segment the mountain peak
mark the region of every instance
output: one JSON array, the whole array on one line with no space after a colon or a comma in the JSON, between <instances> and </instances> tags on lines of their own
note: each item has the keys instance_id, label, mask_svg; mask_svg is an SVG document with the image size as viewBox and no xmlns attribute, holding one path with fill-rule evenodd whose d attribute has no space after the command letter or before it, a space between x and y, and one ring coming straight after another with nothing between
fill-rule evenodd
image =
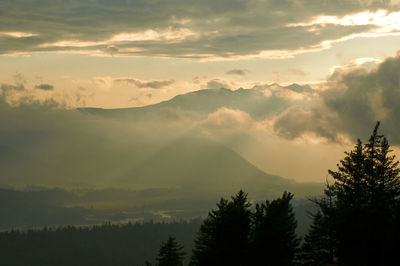
<instances>
[{"instance_id":1,"label":"mountain peak","mask_svg":"<svg viewBox=\"0 0 400 266\"><path fill-rule=\"evenodd\" d=\"M120 119L128 119L132 120L139 119L148 119L159 116L160 113L173 112L197 119L203 119L212 113L223 107L240 110L247 113L256 120L263 119L271 115L276 115L294 104L304 106L303 102L293 102L285 98L278 95L266 96L265 90L276 85L281 90L289 90L300 93L314 91L307 85L301 85L294 83L284 87L276 83L268 85L256 86L251 89L247 89L241 88L234 90L222 87L218 89L207 89L194 91L184 94L178 95L169 100L157 104L140 107L116 109L108 109L84 108L79 110L102 116Z\"/></svg>"}]
</instances>

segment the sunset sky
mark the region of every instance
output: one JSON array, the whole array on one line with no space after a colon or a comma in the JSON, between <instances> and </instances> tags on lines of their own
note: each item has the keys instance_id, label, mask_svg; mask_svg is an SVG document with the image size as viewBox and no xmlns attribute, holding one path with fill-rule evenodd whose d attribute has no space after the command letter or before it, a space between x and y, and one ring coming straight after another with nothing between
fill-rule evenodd
<instances>
[{"instance_id":1,"label":"sunset sky","mask_svg":"<svg viewBox=\"0 0 400 266\"><path fill-rule=\"evenodd\" d=\"M186 0L158 1L154 0L139 1L133 0L50 1L6 0L0 2L0 82L4 84L17 84L22 82L31 95L66 101L70 106L127 107L146 105L168 99L177 94L195 90L221 86L233 89L253 87L257 85L276 82L280 84L300 83L317 84L325 81L335 67L342 66L351 62L377 62L388 56L394 56L399 48L400 38L400 1L344 0L247 0L190 1Z\"/></svg>"},{"instance_id":2,"label":"sunset sky","mask_svg":"<svg viewBox=\"0 0 400 266\"><path fill-rule=\"evenodd\" d=\"M400 0L157 0L1 0L0 5L0 103L15 108L28 105L51 106L61 110L82 107L116 108L144 106L168 100L177 95L204 89L251 89L262 92L273 103L276 99L285 103L284 110L273 111L261 119L251 116L246 111L223 107L201 120L180 119L179 124L191 129L196 128L229 147L264 171L301 181L325 181L327 169L333 167L358 137L366 138L378 119L382 122L382 129L394 146L400 144L400 38ZM20 123L12 122L11 115L3 113L0 117L3 129L8 127L9 131L25 128L30 132L45 120L49 124L55 122L48 117L35 125L34 118L19 112ZM291 90L283 87L294 83L304 85L301 90Z\"/></svg>"}]
</instances>

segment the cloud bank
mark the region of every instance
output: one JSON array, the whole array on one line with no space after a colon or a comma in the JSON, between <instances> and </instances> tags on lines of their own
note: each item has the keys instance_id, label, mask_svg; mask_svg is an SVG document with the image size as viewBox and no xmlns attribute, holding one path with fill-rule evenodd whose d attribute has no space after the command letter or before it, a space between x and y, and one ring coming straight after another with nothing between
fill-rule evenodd
<instances>
[{"instance_id":1,"label":"cloud bank","mask_svg":"<svg viewBox=\"0 0 400 266\"><path fill-rule=\"evenodd\" d=\"M352 138L359 137L365 140L376 121L381 121L383 131L394 144L400 144L399 128L400 122L400 53L394 57L390 57L374 67L366 66L353 64L336 69L326 82L325 87L316 94L310 109L306 110L296 107L289 108L277 118L273 127L277 133L288 138L296 138L308 133L312 133L336 141L340 140L342 134L346 134Z\"/></svg>"},{"instance_id":2,"label":"cloud bank","mask_svg":"<svg viewBox=\"0 0 400 266\"><path fill-rule=\"evenodd\" d=\"M6 55L50 52L59 53L79 53L100 56L146 56L184 58L195 58L207 60L254 57L277 58L287 58L299 53L329 48L333 43L361 36L368 37L399 35L398 17L400 8L398 2L385 0L380 1L360 0L343 1L339 0L324 1L316 0L256 0L242 1L238 0L198 1L194 0L148 1L134 0L104 1L100 0L84 1L73 0L56 2L20 0L6 0L0 2L0 10L8 10L0 16L0 54Z\"/></svg>"}]
</instances>

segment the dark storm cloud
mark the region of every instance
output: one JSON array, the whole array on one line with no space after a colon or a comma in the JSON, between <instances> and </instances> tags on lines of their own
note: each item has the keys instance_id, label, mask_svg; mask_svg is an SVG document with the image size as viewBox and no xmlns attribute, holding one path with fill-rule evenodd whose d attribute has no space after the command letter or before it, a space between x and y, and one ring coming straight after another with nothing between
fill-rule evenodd
<instances>
[{"instance_id":1,"label":"dark storm cloud","mask_svg":"<svg viewBox=\"0 0 400 266\"><path fill-rule=\"evenodd\" d=\"M400 53L397 56L388 58L376 67L371 70L367 70L359 66L346 67L337 69L330 77L327 82L327 89L317 94L314 106L309 110L305 110L298 108L293 108L288 110L278 118L274 126L275 130L280 134L289 138L294 138L306 133L312 132L318 135L335 140L338 133L346 133L353 137L366 137L377 120L381 121L384 133L389 137L391 141L400 144L400 137L398 133L400 128Z\"/></svg>"},{"instance_id":2,"label":"dark storm cloud","mask_svg":"<svg viewBox=\"0 0 400 266\"><path fill-rule=\"evenodd\" d=\"M54 90L54 86L49 84L38 84L40 85L36 85L35 88L36 89L48 91L50 91Z\"/></svg>"},{"instance_id":3,"label":"dark storm cloud","mask_svg":"<svg viewBox=\"0 0 400 266\"><path fill-rule=\"evenodd\" d=\"M306 26L291 27L287 24L306 22L317 15L330 15L341 16L367 10L374 11L380 8L393 9L389 1L379 1L355 0L351 1L335 0L326 1L316 0L220 0L216 1L178 0L165 1L157 0L129 0L107 1L98 0L86 1L5 0L0 2L0 15L0 54L58 51L78 51L86 53L100 53L116 56L148 56L197 58L218 57L227 57L256 55L262 51L280 49L291 50L312 48L326 40L334 40L353 33L364 32L373 26L351 26L329 25L323 27L313 26L313 30ZM133 33L129 36L117 36L121 33Z\"/></svg>"},{"instance_id":4,"label":"dark storm cloud","mask_svg":"<svg viewBox=\"0 0 400 266\"><path fill-rule=\"evenodd\" d=\"M113 81L118 82L124 82L130 84L132 84L139 88L145 88L160 89L170 85L174 83L176 81L172 80L163 80L147 81L143 81L138 79L132 78L118 78Z\"/></svg>"}]
</instances>

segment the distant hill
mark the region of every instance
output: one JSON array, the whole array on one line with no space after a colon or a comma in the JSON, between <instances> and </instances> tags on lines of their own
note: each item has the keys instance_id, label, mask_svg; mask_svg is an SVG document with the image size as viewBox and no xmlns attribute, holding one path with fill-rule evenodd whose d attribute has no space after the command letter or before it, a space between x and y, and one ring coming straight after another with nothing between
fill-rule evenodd
<instances>
[{"instance_id":1,"label":"distant hill","mask_svg":"<svg viewBox=\"0 0 400 266\"><path fill-rule=\"evenodd\" d=\"M204 136L189 134L174 141L146 160L141 164L131 169L120 179L122 183L130 187L134 187L146 185L148 186L177 188L187 189L189 194L198 193L201 195L209 194L222 195L229 195L234 193L241 189L248 191L254 196L278 196L285 190L290 190L299 193L301 196L320 193L322 187L318 184L300 184L288 179L266 173L260 170L235 152L219 143L215 142Z\"/></svg>"},{"instance_id":2,"label":"distant hill","mask_svg":"<svg viewBox=\"0 0 400 266\"><path fill-rule=\"evenodd\" d=\"M178 110L191 117L201 119L223 107L240 110L249 114L255 119L263 119L269 116L278 114L287 108L294 105L299 105L304 107L306 103L301 101L293 102L288 100L283 97L279 97L279 93L273 93L279 90L279 92L310 93L314 90L307 85L292 84L288 86L281 86L275 83L267 86L259 86L252 89L242 89L232 90L224 88L216 89L208 89L196 91L176 96L169 100L155 104L142 107L113 109L91 108L81 108L78 110L105 117L117 119L127 119L131 120L140 119L148 119L154 117L154 114L162 112L168 112L168 110ZM266 90L271 91L271 93L265 94Z\"/></svg>"},{"instance_id":3,"label":"distant hill","mask_svg":"<svg viewBox=\"0 0 400 266\"><path fill-rule=\"evenodd\" d=\"M21 125L13 124L5 130L0 131L0 164L2 171L0 178L0 185L23 186L29 185L54 186L73 188L79 187L100 188L112 187L133 189L170 188L178 189L189 196L218 195L230 195L244 188L255 196L262 195L262 198L279 195L284 190L290 190L300 196L320 193L322 186L317 184L303 184L263 172L236 152L220 143L212 140L199 128L195 126L195 120L176 126L168 122L175 119L181 113L199 119L223 107L238 109L245 111L257 118L272 115L291 103L275 94L265 95L267 90L282 93L301 91L309 92L312 88L295 84L285 87L274 84L247 90L239 89L234 91L226 89L203 90L177 96L170 100L158 104L137 108L115 109L102 109L88 108L77 110L61 110L53 113L33 114L46 122ZM135 124L135 119L141 122Z\"/></svg>"},{"instance_id":4,"label":"distant hill","mask_svg":"<svg viewBox=\"0 0 400 266\"><path fill-rule=\"evenodd\" d=\"M169 144L140 165L131 169L120 179L131 186L147 184L158 186L193 188L197 190L212 192L218 194L235 192L242 188L253 191L258 190L269 191L267 190L276 191L276 187L282 187L292 182L278 176L266 174L254 166L236 153L222 145L200 135L194 136L187 135Z\"/></svg>"},{"instance_id":5,"label":"distant hill","mask_svg":"<svg viewBox=\"0 0 400 266\"><path fill-rule=\"evenodd\" d=\"M153 186L164 187L183 187L220 194L225 193L229 194L241 188L249 190L254 194L271 193L278 194L285 190L295 190L302 195L307 195L323 188L319 185L299 183L277 176L266 173L257 168L241 156L227 147L202 136L200 132L193 132L183 137L169 143L142 162L128 169L117 180L128 186L149 188ZM157 104L141 107L116 109L84 108L78 109L82 112L108 119L117 120L142 121L157 124L169 120L178 119L180 115L199 120L223 107L240 110L249 114L255 119L261 119L278 114L287 108L294 105L305 105L305 101L292 101L281 96L299 93L312 93L313 89L307 85L292 84L288 86L281 86L275 83L270 85L256 86L252 89L242 89L232 90L224 88L200 90L176 96L169 100Z\"/></svg>"},{"instance_id":6,"label":"distant hill","mask_svg":"<svg viewBox=\"0 0 400 266\"><path fill-rule=\"evenodd\" d=\"M138 142L143 141L142 145L138 146L127 147L114 145L112 149L113 141L104 141L96 148L96 142L87 142L88 137L81 139L75 135L63 136L62 140L69 145L57 146L46 150L46 157L50 159L44 161L43 157L36 156L35 151L27 150L31 157L7 157L11 160L3 160L1 165L3 174L0 178L0 183L19 186L35 184L52 187L56 186L67 187L111 187L133 189L169 188L180 191L173 198L179 197L192 198L213 197L223 195L230 195L243 188L257 198L274 197L279 195L285 190L291 191L300 197L318 194L322 191L322 185L298 183L281 177L263 172L238 154L225 146L201 134L197 130L171 141L166 141L150 151L147 145L151 145L151 140L139 139L134 140ZM9 155L14 151L2 146L2 153ZM76 153L76 146L79 142L83 144L80 153ZM37 154L43 154L38 149Z\"/></svg>"}]
</instances>

